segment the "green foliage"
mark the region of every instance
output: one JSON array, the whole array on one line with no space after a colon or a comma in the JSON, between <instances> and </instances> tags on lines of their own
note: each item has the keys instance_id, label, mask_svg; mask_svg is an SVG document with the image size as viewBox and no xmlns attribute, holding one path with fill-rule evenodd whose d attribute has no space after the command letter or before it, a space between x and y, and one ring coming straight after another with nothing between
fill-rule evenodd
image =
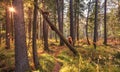
<instances>
[{"instance_id":1,"label":"green foliage","mask_svg":"<svg viewBox=\"0 0 120 72\"><path fill-rule=\"evenodd\" d=\"M115 58L120 59L120 52L118 52L115 54Z\"/></svg>"},{"instance_id":2,"label":"green foliage","mask_svg":"<svg viewBox=\"0 0 120 72\"><path fill-rule=\"evenodd\" d=\"M42 72L52 72L54 66L54 63L55 63L54 58L51 55L48 54L46 54L47 53L43 54L40 56L40 64L41 64L43 71ZM40 71L41 72L41 71Z\"/></svg>"},{"instance_id":3,"label":"green foliage","mask_svg":"<svg viewBox=\"0 0 120 72\"><path fill-rule=\"evenodd\" d=\"M4 47L0 49L0 72L7 71L13 71L14 67L14 61L15 63L14 58L14 53L13 49L8 50L7 51Z\"/></svg>"}]
</instances>

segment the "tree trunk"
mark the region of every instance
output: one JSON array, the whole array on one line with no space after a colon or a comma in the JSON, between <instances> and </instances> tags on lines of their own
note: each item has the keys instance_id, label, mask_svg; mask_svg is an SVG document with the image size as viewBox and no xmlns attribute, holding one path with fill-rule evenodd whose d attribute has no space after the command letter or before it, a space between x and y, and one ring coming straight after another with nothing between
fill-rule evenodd
<instances>
[{"instance_id":1,"label":"tree trunk","mask_svg":"<svg viewBox=\"0 0 120 72\"><path fill-rule=\"evenodd\" d=\"M88 9L86 21L86 37L88 45L90 45L90 42L88 36L88 21L89 17L90 7L91 0L90 0L88 4Z\"/></svg>"},{"instance_id":2,"label":"tree trunk","mask_svg":"<svg viewBox=\"0 0 120 72\"><path fill-rule=\"evenodd\" d=\"M80 11L79 6L79 0L75 0L74 7L74 12L75 10L74 17L75 15L74 19L75 18L74 22L75 26L74 24L75 28L73 29L75 30L74 34L75 32L75 39L76 37L78 42L79 38L79 9Z\"/></svg>"},{"instance_id":3,"label":"tree trunk","mask_svg":"<svg viewBox=\"0 0 120 72\"><path fill-rule=\"evenodd\" d=\"M35 4L34 6L34 10L33 23L33 38L32 39L33 43L32 47L33 51L33 55L34 65L36 69L39 69L40 68L40 64L39 63L37 51L36 41L37 35L36 30L37 26L36 28L37 24L37 17L38 13L37 9L36 4L37 6L38 4L38 0L34 0L34 2L36 5Z\"/></svg>"},{"instance_id":4,"label":"tree trunk","mask_svg":"<svg viewBox=\"0 0 120 72\"><path fill-rule=\"evenodd\" d=\"M107 45L107 29L106 26L107 28L106 23L106 14L107 4L107 0L105 0L104 5L104 40L103 44L106 45Z\"/></svg>"},{"instance_id":5,"label":"tree trunk","mask_svg":"<svg viewBox=\"0 0 120 72\"><path fill-rule=\"evenodd\" d=\"M96 0L95 3L95 14L94 27L94 34L93 43L95 50L96 48L97 37L98 31L97 33L98 23L97 24L98 16L98 0Z\"/></svg>"},{"instance_id":6,"label":"tree trunk","mask_svg":"<svg viewBox=\"0 0 120 72\"><path fill-rule=\"evenodd\" d=\"M46 21L43 17L43 33L44 45L44 50L48 52L50 51L48 47L48 26ZM42 0L42 5L43 3L42 10L45 11L45 5L44 0ZM47 17L49 13L48 12L44 12L44 13Z\"/></svg>"},{"instance_id":7,"label":"tree trunk","mask_svg":"<svg viewBox=\"0 0 120 72\"><path fill-rule=\"evenodd\" d=\"M0 24L0 46L2 42L2 24Z\"/></svg>"},{"instance_id":8,"label":"tree trunk","mask_svg":"<svg viewBox=\"0 0 120 72\"><path fill-rule=\"evenodd\" d=\"M6 49L10 49L10 16L9 18L10 14L9 9L7 7L6 9Z\"/></svg>"},{"instance_id":9,"label":"tree trunk","mask_svg":"<svg viewBox=\"0 0 120 72\"><path fill-rule=\"evenodd\" d=\"M70 0L70 37L71 35L73 42L73 46L75 42L75 37L74 30L73 17L73 0Z\"/></svg>"},{"instance_id":10,"label":"tree trunk","mask_svg":"<svg viewBox=\"0 0 120 72\"><path fill-rule=\"evenodd\" d=\"M55 26L57 26L56 23L57 25L56 16L56 12L55 10L54 19ZM57 37L56 33L54 34L55 40L57 43Z\"/></svg>"},{"instance_id":11,"label":"tree trunk","mask_svg":"<svg viewBox=\"0 0 120 72\"><path fill-rule=\"evenodd\" d=\"M63 35L63 9L64 5L63 7L64 3L63 5L63 0L56 0L57 2L56 1L57 7L58 19L59 28L59 32L60 30ZM64 43L60 37L60 44L61 46L65 44Z\"/></svg>"},{"instance_id":12,"label":"tree trunk","mask_svg":"<svg viewBox=\"0 0 120 72\"><path fill-rule=\"evenodd\" d=\"M79 11L80 9L79 4L80 0L77 0L77 14L76 21L77 25L76 23L77 29L77 33L76 31L77 35L77 41L79 41L79 18L80 14Z\"/></svg>"},{"instance_id":13,"label":"tree trunk","mask_svg":"<svg viewBox=\"0 0 120 72\"><path fill-rule=\"evenodd\" d=\"M120 25L120 0L118 0L118 18L119 16L118 21Z\"/></svg>"},{"instance_id":14,"label":"tree trunk","mask_svg":"<svg viewBox=\"0 0 120 72\"><path fill-rule=\"evenodd\" d=\"M32 8L30 6L28 9L28 48L30 46L32 34Z\"/></svg>"},{"instance_id":15,"label":"tree trunk","mask_svg":"<svg viewBox=\"0 0 120 72\"><path fill-rule=\"evenodd\" d=\"M76 28L77 22L77 8L78 10L77 5L77 0L76 1L74 0L74 6L73 4L74 8L73 7L74 13L73 11L74 15L74 19L73 24L74 22L74 27L73 30L74 28L75 40L76 42L76 32L77 26Z\"/></svg>"},{"instance_id":16,"label":"tree trunk","mask_svg":"<svg viewBox=\"0 0 120 72\"><path fill-rule=\"evenodd\" d=\"M44 49L45 51L49 51L48 44L48 26L45 19L43 19L43 32L44 44Z\"/></svg>"},{"instance_id":17,"label":"tree trunk","mask_svg":"<svg viewBox=\"0 0 120 72\"><path fill-rule=\"evenodd\" d=\"M52 23L48 18L46 14L42 11L40 10L42 13L44 18L48 23L52 30L54 30L58 35L64 42L69 48L73 53L73 54L78 56L79 54L78 53L74 48L66 39L63 35L54 25L53 23L52 25Z\"/></svg>"},{"instance_id":18,"label":"tree trunk","mask_svg":"<svg viewBox=\"0 0 120 72\"><path fill-rule=\"evenodd\" d=\"M77 33L76 31L77 35L77 41L79 41L79 13L77 17L77 23L76 21L77 25L76 24L77 27Z\"/></svg>"},{"instance_id":19,"label":"tree trunk","mask_svg":"<svg viewBox=\"0 0 120 72\"><path fill-rule=\"evenodd\" d=\"M10 16L11 14L11 36L13 42L14 40L14 27L13 18L13 14L15 13L11 12Z\"/></svg>"},{"instance_id":20,"label":"tree trunk","mask_svg":"<svg viewBox=\"0 0 120 72\"><path fill-rule=\"evenodd\" d=\"M58 35L64 42L73 53L74 55L79 56L79 55L76 49L74 49L74 48L66 39L62 34L54 25L49 19L47 15L45 15L47 14L43 12L42 9L40 9L37 5L37 7L42 14L44 19L49 23L46 24L50 24L49 25L53 31L55 31Z\"/></svg>"},{"instance_id":21,"label":"tree trunk","mask_svg":"<svg viewBox=\"0 0 120 72\"><path fill-rule=\"evenodd\" d=\"M27 52L26 43L25 28L24 19L23 4L23 0L14 0L14 2L13 3L16 10L17 11L13 14L15 14L14 17L14 21L15 35L15 72L24 72L29 70L29 65Z\"/></svg>"}]
</instances>

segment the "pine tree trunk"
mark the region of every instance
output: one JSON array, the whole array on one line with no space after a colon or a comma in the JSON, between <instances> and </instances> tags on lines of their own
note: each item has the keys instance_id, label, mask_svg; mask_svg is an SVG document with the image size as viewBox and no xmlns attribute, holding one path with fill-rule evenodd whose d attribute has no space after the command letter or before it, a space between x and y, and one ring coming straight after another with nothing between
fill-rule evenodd
<instances>
[{"instance_id":1,"label":"pine tree trunk","mask_svg":"<svg viewBox=\"0 0 120 72\"><path fill-rule=\"evenodd\" d=\"M106 3L107 5L107 0L105 0L104 5L104 40L103 44L106 45L107 45L107 29L106 26L107 28L106 23L106 11L107 7Z\"/></svg>"},{"instance_id":2,"label":"pine tree trunk","mask_svg":"<svg viewBox=\"0 0 120 72\"><path fill-rule=\"evenodd\" d=\"M88 9L86 21L86 37L88 45L90 45L90 42L88 36L88 22L89 16L90 6L91 0L90 0L88 4Z\"/></svg>"},{"instance_id":3,"label":"pine tree trunk","mask_svg":"<svg viewBox=\"0 0 120 72\"><path fill-rule=\"evenodd\" d=\"M23 4L23 0L14 0L13 2L16 12L14 14L14 21L15 35L15 72L24 72L29 70L29 65L27 52L26 43L25 29L24 18Z\"/></svg>"},{"instance_id":4,"label":"pine tree trunk","mask_svg":"<svg viewBox=\"0 0 120 72\"><path fill-rule=\"evenodd\" d=\"M54 19L55 26L57 26L56 23L57 25L56 16L56 12L55 10ZM57 43L57 34L56 33L54 34L55 40Z\"/></svg>"},{"instance_id":5,"label":"pine tree trunk","mask_svg":"<svg viewBox=\"0 0 120 72\"><path fill-rule=\"evenodd\" d=\"M43 14L45 13L40 10L42 13L44 18L48 23L52 30L54 30L58 35L64 42L73 53L75 56L76 56L80 55L78 53L74 48L66 39L60 31L58 30L57 29L54 25L53 23L52 25L52 23L48 18L46 14Z\"/></svg>"},{"instance_id":6,"label":"pine tree trunk","mask_svg":"<svg viewBox=\"0 0 120 72\"><path fill-rule=\"evenodd\" d=\"M73 42L73 46L75 42L75 37L74 30L73 17L73 0L70 0L70 37L71 35Z\"/></svg>"},{"instance_id":7,"label":"pine tree trunk","mask_svg":"<svg viewBox=\"0 0 120 72\"><path fill-rule=\"evenodd\" d=\"M57 3L57 8L58 18L59 30L59 32L60 30L63 35L63 9L64 5L63 7L64 3L63 5L63 0L57 0L56 5ZM60 37L60 44L61 46L65 44L64 43Z\"/></svg>"},{"instance_id":8,"label":"pine tree trunk","mask_svg":"<svg viewBox=\"0 0 120 72\"><path fill-rule=\"evenodd\" d=\"M31 27L32 29L32 8L29 7L28 10L28 21L29 19L28 24L28 33L29 39L28 37L29 42L28 40L28 45L29 47L30 43L32 32Z\"/></svg>"},{"instance_id":9,"label":"pine tree trunk","mask_svg":"<svg viewBox=\"0 0 120 72\"><path fill-rule=\"evenodd\" d=\"M43 32L44 44L44 49L45 51L49 51L48 44L48 26L45 19L43 19Z\"/></svg>"},{"instance_id":10,"label":"pine tree trunk","mask_svg":"<svg viewBox=\"0 0 120 72\"><path fill-rule=\"evenodd\" d=\"M36 5L35 4L34 6L34 10L33 23L33 38L32 39L33 43L32 47L33 51L33 55L34 65L37 70L38 68L39 70L40 66L38 58L37 49L36 43L37 33L36 34L37 29L36 31L37 25L37 17L38 13L37 9L36 4L37 6L38 4L38 0L34 0L34 2Z\"/></svg>"},{"instance_id":11,"label":"pine tree trunk","mask_svg":"<svg viewBox=\"0 0 120 72\"><path fill-rule=\"evenodd\" d=\"M10 13L8 8L6 8L6 49L10 49L10 16L9 18Z\"/></svg>"},{"instance_id":12,"label":"pine tree trunk","mask_svg":"<svg viewBox=\"0 0 120 72\"><path fill-rule=\"evenodd\" d=\"M0 46L2 42L2 24L0 24Z\"/></svg>"},{"instance_id":13,"label":"pine tree trunk","mask_svg":"<svg viewBox=\"0 0 120 72\"><path fill-rule=\"evenodd\" d=\"M77 31L76 29L77 38L77 41L79 41L79 18L80 14L79 11L80 9L79 4L80 0L78 0L76 1L77 5L77 10L76 21L76 25L77 29L76 27Z\"/></svg>"},{"instance_id":14,"label":"pine tree trunk","mask_svg":"<svg viewBox=\"0 0 120 72\"><path fill-rule=\"evenodd\" d=\"M95 49L96 49L96 45L98 32L97 33L98 23L97 24L98 16L98 0L96 0L95 3L95 14L94 27L94 33L93 44Z\"/></svg>"},{"instance_id":15,"label":"pine tree trunk","mask_svg":"<svg viewBox=\"0 0 120 72\"><path fill-rule=\"evenodd\" d=\"M43 12L42 9L40 9L37 5L37 7L42 14L44 19L45 19L47 23L51 28L51 29L57 33L58 35L64 42L73 53L75 56L79 56L79 55L76 49L74 49L74 48L66 39L63 35L54 25L49 19L47 15L45 15L47 14Z\"/></svg>"},{"instance_id":16,"label":"pine tree trunk","mask_svg":"<svg viewBox=\"0 0 120 72\"><path fill-rule=\"evenodd\" d=\"M79 9L80 11L79 6L79 0L75 0L74 3L74 12L75 10L74 17L75 18L74 21L75 26L74 24L74 29L75 33L74 31L75 37L76 40L76 37L78 42L79 38Z\"/></svg>"}]
</instances>

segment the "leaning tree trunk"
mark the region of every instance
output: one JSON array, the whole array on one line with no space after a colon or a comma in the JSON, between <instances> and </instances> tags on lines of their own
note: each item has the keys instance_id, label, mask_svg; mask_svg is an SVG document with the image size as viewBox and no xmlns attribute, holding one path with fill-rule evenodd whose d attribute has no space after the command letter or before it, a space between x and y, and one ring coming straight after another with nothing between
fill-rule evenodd
<instances>
[{"instance_id":1,"label":"leaning tree trunk","mask_svg":"<svg viewBox=\"0 0 120 72\"><path fill-rule=\"evenodd\" d=\"M27 52L26 43L25 28L24 17L23 4L23 0L15 0L13 1L14 5L14 8L15 6L16 12L14 13L15 15L14 16L14 20L15 34L15 72L24 72L28 70L29 70L28 53L27 55Z\"/></svg>"},{"instance_id":2,"label":"leaning tree trunk","mask_svg":"<svg viewBox=\"0 0 120 72\"><path fill-rule=\"evenodd\" d=\"M97 37L98 31L97 33L98 23L97 24L98 16L98 0L96 0L95 3L95 14L94 27L94 34L93 43L95 50L96 48Z\"/></svg>"},{"instance_id":3,"label":"leaning tree trunk","mask_svg":"<svg viewBox=\"0 0 120 72\"><path fill-rule=\"evenodd\" d=\"M64 42L69 48L73 53L73 54L78 56L78 53L74 48L66 39L63 35L54 25L55 24L51 24L53 23L48 19L47 15L43 12L42 12L44 18L48 23L49 25L52 29L52 31L53 29Z\"/></svg>"},{"instance_id":4,"label":"leaning tree trunk","mask_svg":"<svg viewBox=\"0 0 120 72\"><path fill-rule=\"evenodd\" d=\"M107 28L106 23L106 14L107 4L107 0L105 0L104 5L104 40L103 44L106 45L107 45L107 29L106 26Z\"/></svg>"},{"instance_id":5,"label":"leaning tree trunk","mask_svg":"<svg viewBox=\"0 0 120 72\"><path fill-rule=\"evenodd\" d=\"M40 9L37 5L37 7L42 14L44 19L48 22L46 23L49 24L49 25L53 31L55 31L58 35L64 42L73 53L75 56L79 56L78 52L77 52L75 48L74 50L74 48L66 39L63 35L54 25L49 19L47 15L45 15L47 14L43 12L42 9Z\"/></svg>"},{"instance_id":6,"label":"leaning tree trunk","mask_svg":"<svg viewBox=\"0 0 120 72\"><path fill-rule=\"evenodd\" d=\"M37 50L36 41L37 35L36 31L37 21L37 17L38 13L37 9L36 4L37 6L38 4L38 0L34 0L34 2L36 5L35 4L34 6L34 10L33 23L33 38L32 39L33 43L32 47L33 51L33 55L34 65L37 70L38 68L39 70L40 66L38 58Z\"/></svg>"}]
</instances>

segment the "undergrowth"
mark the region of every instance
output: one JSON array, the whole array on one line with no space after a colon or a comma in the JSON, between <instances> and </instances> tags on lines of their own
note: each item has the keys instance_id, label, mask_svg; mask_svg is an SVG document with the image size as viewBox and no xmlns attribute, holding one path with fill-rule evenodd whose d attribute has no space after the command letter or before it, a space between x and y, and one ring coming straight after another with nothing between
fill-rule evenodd
<instances>
[{"instance_id":1,"label":"undergrowth","mask_svg":"<svg viewBox=\"0 0 120 72\"><path fill-rule=\"evenodd\" d=\"M75 47L76 49L79 53L79 57L74 57L70 50L65 46L59 47L61 46L55 45L51 43L50 49L53 50L53 53L42 52L43 48L43 46L38 46L38 51L39 61L42 68L42 70L32 70L32 72L55 72L54 69L58 63L58 71L61 72L120 72L120 52L115 49L116 48L111 48L110 46L106 46L102 45L97 47L97 49L94 49L92 45L88 46L89 45L77 46ZM5 45L3 44L0 48L0 72L10 72L14 71L14 53L14 48L12 48L8 50L5 49ZM32 65L32 52L30 47L28 52L30 56L29 57L30 65Z\"/></svg>"}]
</instances>

